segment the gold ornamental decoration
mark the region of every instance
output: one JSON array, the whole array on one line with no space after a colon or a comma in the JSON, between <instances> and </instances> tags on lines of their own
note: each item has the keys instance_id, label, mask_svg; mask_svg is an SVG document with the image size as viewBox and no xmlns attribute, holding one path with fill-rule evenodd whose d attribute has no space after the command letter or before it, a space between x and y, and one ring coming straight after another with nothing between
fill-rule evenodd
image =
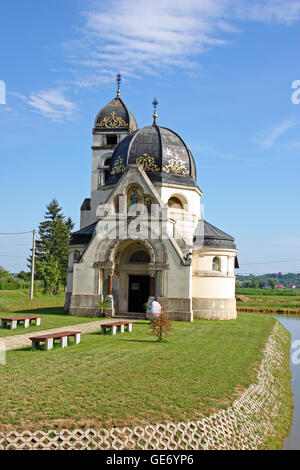
<instances>
[{"instance_id":1,"label":"gold ornamental decoration","mask_svg":"<svg viewBox=\"0 0 300 470\"><path fill-rule=\"evenodd\" d=\"M109 106L121 106L120 100L119 98L115 98L114 100L109 103Z\"/></svg>"},{"instance_id":2,"label":"gold ornamental decoration","mask_svg":"<svg viewBox=\"0 0 300 470\"><path fill-rule=\"evenodd\" d=\"M146 153L143 154L143 155L137 158L136 159L136 163L142 165L144 170L148 172L159 172L160 170L160 168L155 164L154 157L151 156Z\"/></svg>"},{"instance_id":3,"label":"gold ornamental decoration","mask_svg":"<svg viewBox=\"0 0 300 470\"><path fill-rule=\"evenodd\" d=\"M136 125L132 122L130 122L129 129L128 128L129 132L131 132L136 131L137 129Z\"/></svg>"},{"instance_id":4,"label":"gold ornamental decoration","mask_svg":"<svg viewBox=\"0 0 300 470\"><path fill-rule=\"evenodd\" d=\"M181 174L185 175L189 174L189 170L186 167L186 163L182 160L181 160L177 156L173 157L168 160L168 164L163 167L163 171L169 173Z\"/></svg>"},{"instance_id":5,"label":"gold ornamental decoration","mask_svg":"<svg viewBox=\"0 0 300 470\"><path fill-rule=\"evenodd\" d=\"M121 116L116 116L116 112L114 111L112 111L109 116L104 117L102 121L97 123L96 126L97 127L116 128L123 127L127 127L128 125L123 119Z\"/></svg>"},{"instance_id":6,"label":"gold ornamental decoration","mask_svg":"<svg viewBox=\"0 0 300 470\"><path fill-rule=\"evenodd\" d=\"M125 168L124 164L123 159L119 156L114 163L111 173L111 175L119 174L120 173L124 173L126 168Z\"/></svg>"}]
</instances>

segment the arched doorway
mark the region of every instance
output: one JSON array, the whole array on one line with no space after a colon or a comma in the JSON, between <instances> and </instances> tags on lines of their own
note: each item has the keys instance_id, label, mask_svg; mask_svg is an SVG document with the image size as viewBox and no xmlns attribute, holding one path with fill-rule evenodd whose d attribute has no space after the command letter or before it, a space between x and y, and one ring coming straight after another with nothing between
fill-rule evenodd
<instances>
[{"instance_id":1,"label":"arched doorway","mask_svg":"<svg viewBox=\"0 0 300 470\"><path fill-rule=\"evenodd\" d=\"M128 293L128 312L141 312L145 311L145 304L148 300L150 293L150 275L133 274L129 274ZM134 251L129 260L129 263L141 265L147 265L150 261L150 256L145 250L138 249Z\"/></svg>"},{"instance_id":2,"label":"arched doorway","mask_svg":"<svg viewBox=\"0 0 300 470\"><path fill-rule=\"evenodd\" d=\"M119 312L141 313L145 313L145 304L148 300L151 290L153 291L153 282L149 274L149 264L151 261L151 257L149 251L141 240L127 240L117 248L115 259L115 264L119 279L119 303L118 307ZM155 294L155 285L154 287L154 296Z\"/></svg>"}]
</instances>

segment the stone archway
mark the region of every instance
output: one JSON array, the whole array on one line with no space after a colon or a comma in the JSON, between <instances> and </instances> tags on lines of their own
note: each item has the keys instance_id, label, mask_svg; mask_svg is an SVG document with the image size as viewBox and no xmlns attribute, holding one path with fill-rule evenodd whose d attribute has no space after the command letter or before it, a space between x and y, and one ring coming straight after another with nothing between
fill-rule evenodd
<instances>
[{"instance_id":1,"label":"stone archway","mask_svg":"<svg viewBox=\"0 0 300 470\"><path fill-rule=\"evenodd\" d=\"M103 295L110 295L114 298L115 313L125 313L135 308L129 305L130 297L130 285L135 289L140 289L149 296L160 295L161 283L161 272L169 267L166 263L166 252L163 244L161 240L129 239L124 240L116 239L114 241L105 239L100 241L97 247L97 257L99 261L95 261L95 267L99 269L99 277L101 286L100 291ZM148 259L137 260L132 256L137 252L144 252ZM144 293L138 303L140 310L142 305L149 299L144 299ZM103 285L107 286L107 290L103 291ZM139 276L135 278L132 276Z\"/></svg>"}]
</instances>

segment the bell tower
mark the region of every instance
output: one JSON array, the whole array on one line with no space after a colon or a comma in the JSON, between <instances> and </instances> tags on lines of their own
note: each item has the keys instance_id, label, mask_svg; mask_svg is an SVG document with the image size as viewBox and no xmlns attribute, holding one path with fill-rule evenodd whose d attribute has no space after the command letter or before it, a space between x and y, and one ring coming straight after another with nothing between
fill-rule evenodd
<instances>
[{"instance_id":1,"label":"bell tower","mask_svg":"<svg viewBox=\"0 0 300 470\"><path fill-rule=\"evenodd\" d=\"M80 229L81 229L95 222L96 220L96 211L99 204L104 202L112 189L111 185L107 185L107 181L110 174L110 161L115 148L125 137L138 129L135 118L120 97L120 90L121 76L119 73L116 80L117 84L117 92L116 97L100 110L97 114L92 132L93 137L92 152L91 198L85 199L81 207Z\"/></svg>"}]
</instances>

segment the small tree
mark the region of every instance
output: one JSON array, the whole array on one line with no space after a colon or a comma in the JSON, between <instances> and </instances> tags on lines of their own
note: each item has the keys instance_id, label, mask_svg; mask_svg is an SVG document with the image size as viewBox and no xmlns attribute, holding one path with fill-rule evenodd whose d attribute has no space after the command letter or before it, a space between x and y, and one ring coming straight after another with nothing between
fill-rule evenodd
<instances>
[{"instance_id":1,"label":"small tree","mask_svg":"<svg viewBox=\"0 0 300 470\"><path fill-rule=\"evenodd\" d=\"M158 337L158 341L163 341L170 333L172 331L171 322L167 314L166 307L162 306L162 310L160 315L150 320L150 327L152 331L153 334Z\"/></svg>"}]
</instances>

